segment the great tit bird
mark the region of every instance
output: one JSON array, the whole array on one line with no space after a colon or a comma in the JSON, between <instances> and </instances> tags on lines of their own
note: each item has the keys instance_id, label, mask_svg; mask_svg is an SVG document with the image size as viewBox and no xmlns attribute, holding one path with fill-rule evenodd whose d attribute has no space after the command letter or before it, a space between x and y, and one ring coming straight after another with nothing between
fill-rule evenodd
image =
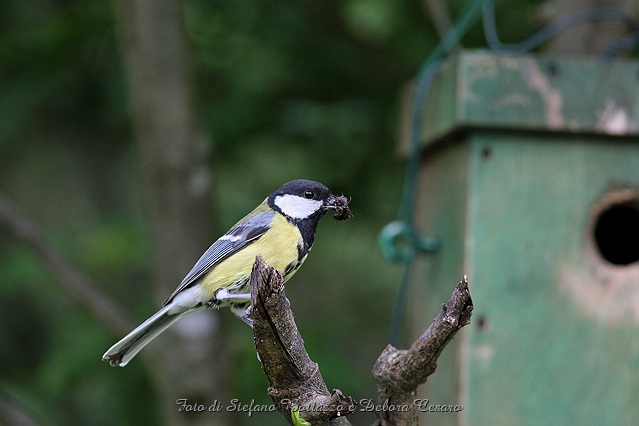
<instances>
[{"instance_id":1,"label":"great tit bird","mask_svg":"<svg viewBox=\"0 0 639 426\"><path fill-rule=\"evenodd\" d=\"M326 186L317 182L299 179L286 183L269 195L259 206L233 226L230 230L211 245L165 302L160 310L109 349L101 358L114 366L124 366L148 343L184 315L207 308L229 307L234 314L251 326L250 312L250 275L256 256L261 255L266 263L280 272L286 282L298 270L307 257L314 241L317 224L328 210L335 210L334 219L343 220L351 216L345 196L334 196Z\"/></svg>"}]
</instances>

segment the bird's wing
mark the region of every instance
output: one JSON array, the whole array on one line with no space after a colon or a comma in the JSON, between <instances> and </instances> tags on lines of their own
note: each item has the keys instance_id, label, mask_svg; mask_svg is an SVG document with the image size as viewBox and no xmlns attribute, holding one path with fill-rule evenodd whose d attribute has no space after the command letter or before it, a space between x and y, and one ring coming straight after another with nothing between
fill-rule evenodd
<instances>
[{"instance_id":1,"label":"bird's wing","mask_svg":"<svg viewBox=\"0 0 639 426\"><path fill-rule=\"evenodd\" d=\"M232 227L229 231L212 244L200 258L193 267L170 297L163 304L164 306L171 302L176 295L196 282L208 272L213 267L221 262L225 259L257 240L268 231L271 225L275 212L271 211L261 211L256 213L252 213Z\"/></svg>"}]
</instances>

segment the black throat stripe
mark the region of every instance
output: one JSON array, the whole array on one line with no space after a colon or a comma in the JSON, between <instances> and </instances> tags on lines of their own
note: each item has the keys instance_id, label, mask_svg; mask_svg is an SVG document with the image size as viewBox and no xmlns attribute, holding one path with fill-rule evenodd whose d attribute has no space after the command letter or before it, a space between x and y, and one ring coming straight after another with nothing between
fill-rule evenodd
<instances>
[{"instance_id":1,"label":"black throat stripe","mask_svg":"<svg viewBox=\"0 0 639 426\"><path fill-rule=\"evenodd\" d=\"M305 219L289 220L298 227L302 237L303 242L302 246L298 246L298 260L302 260L308 253L312 247L316 232L317 224L324 214L325 210L321 210Z\"/></svg>"}]
</instances>

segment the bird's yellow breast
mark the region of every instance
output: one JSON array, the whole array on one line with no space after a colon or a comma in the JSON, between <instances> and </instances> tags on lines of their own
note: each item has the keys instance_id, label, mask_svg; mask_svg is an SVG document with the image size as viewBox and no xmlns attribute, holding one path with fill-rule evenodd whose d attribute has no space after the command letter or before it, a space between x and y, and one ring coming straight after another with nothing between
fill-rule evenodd
<instances>
[{"instance_id":1,"label":"bird's yellow breast","mask_svg":"<svg viewBox=\"0 0 639 426\"><path fill-rule=\"evenodd\" d=\"M201 287L209 298L213 298L217 290L224 288L233 293L245 293L250 292L248 288L251 270L257 255L261 255L265 262L285 276L285 280L291 277L305 259L298 259L299 253L298 248L302 243L302 237L297 227L288 222L282 215L276 214L269 230L260 238L223 261L204 276L201 282ZM296 264L296 268L292 271L290 265Z\"/></svg>"}]
</instances>

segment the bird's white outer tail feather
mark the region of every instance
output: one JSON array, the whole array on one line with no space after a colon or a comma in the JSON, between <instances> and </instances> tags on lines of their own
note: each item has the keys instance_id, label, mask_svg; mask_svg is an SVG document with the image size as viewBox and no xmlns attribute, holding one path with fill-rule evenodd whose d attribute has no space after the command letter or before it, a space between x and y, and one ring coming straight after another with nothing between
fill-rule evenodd
<instances>
[{"instance_id":1,"label":"bird's white outer tail feather","mask_svg":"<svg viewBox=\"0 0 639 426\"><path fill-rule=\"evenodd\" d=\"M103 355L102 359L109 362L111 365L124 367L135 355L151 341L189 311L175 312L175 306L169 304L156 313L114 345Z\"/></svg>"}]
</instances>

